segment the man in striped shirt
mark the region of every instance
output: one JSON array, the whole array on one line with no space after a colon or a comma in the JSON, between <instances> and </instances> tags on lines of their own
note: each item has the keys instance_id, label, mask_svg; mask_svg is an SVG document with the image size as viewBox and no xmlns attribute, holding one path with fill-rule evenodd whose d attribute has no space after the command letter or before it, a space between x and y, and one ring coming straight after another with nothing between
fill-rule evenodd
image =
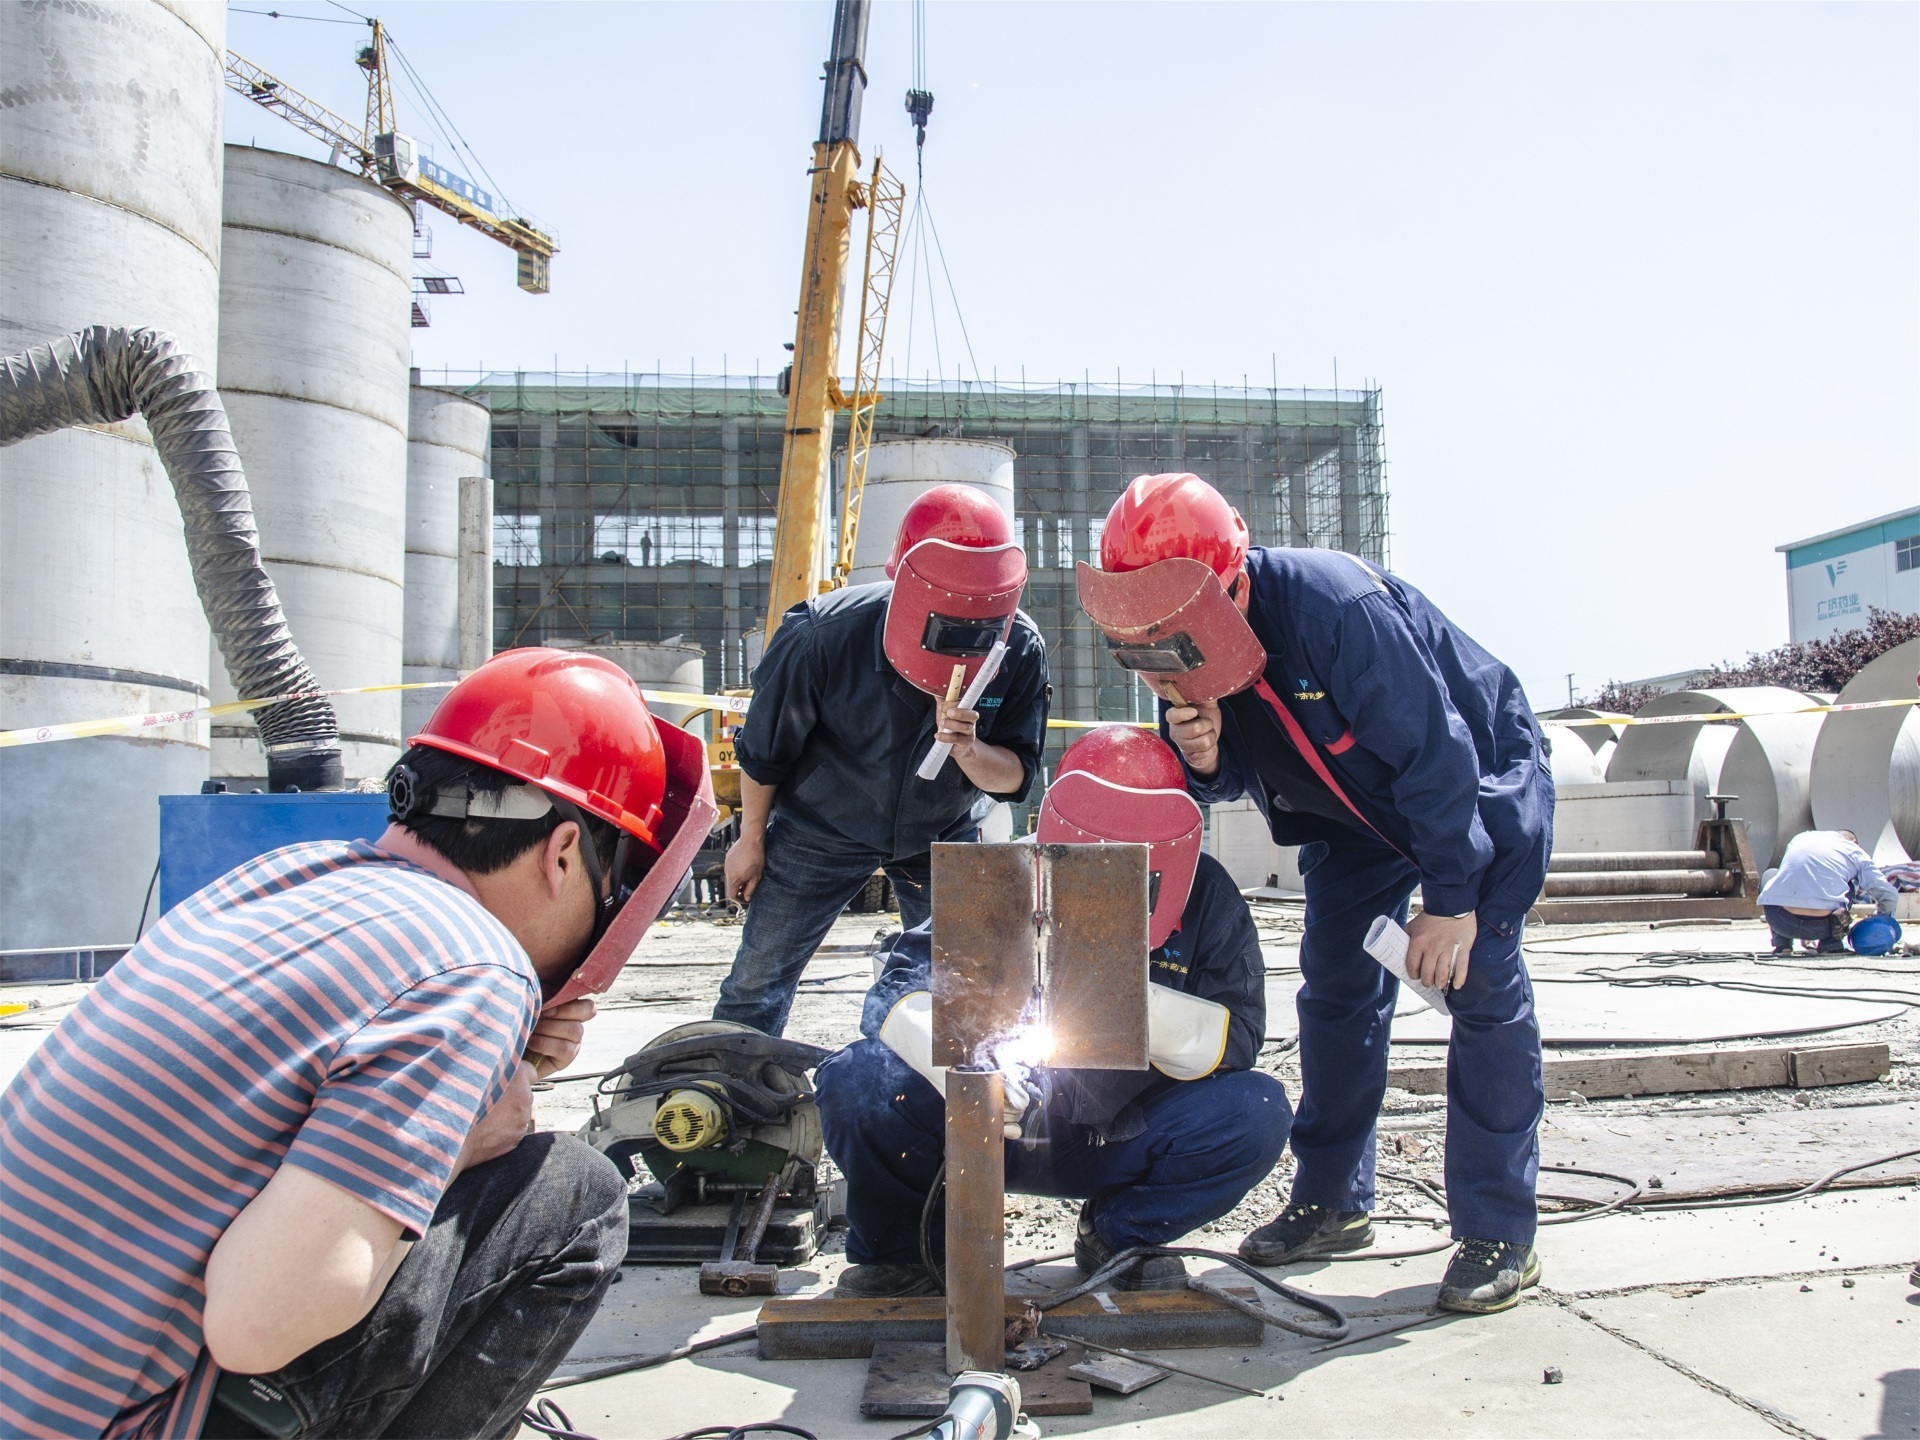
<instances>
[{"instance_id":1,"label":"man in striped shirt","mask_svg":"<svg viewBox=\"0 0 1920 1440\"><path fill-rule=\"evenodd\" d=\"M393 773L393 822L378 840L297 845L251 860L169 912L77 1007L0 1097L0 1431L8 1435L209 1436L512 1435L524 1404L587 1324L627 1250L626 1185L612 1163L569 1136L530 1133L532 1073L571 1061L594 1002L558 996L659 844L665 784L660 735L628 678L596 658L523 650L500 656L453 689Z\"/></svg>"}]
</instances>

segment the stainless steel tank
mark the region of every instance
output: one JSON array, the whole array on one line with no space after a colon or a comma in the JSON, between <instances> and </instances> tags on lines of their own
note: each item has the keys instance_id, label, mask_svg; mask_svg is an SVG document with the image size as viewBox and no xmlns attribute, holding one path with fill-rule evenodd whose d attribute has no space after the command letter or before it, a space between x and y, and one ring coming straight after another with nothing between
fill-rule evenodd
<instances>
[{"instance_id":1,"label":"stainless steel tank","mask_svg":"<svg viewBox=\"0 0 1920 1440\"><path fill-rule=\"evenodd\" d=\"M356 174L299 156L230 145L226 149L220 328L220 388L251 485L265 563L281 596L292 633L322 684L329 688L398 684L402 670L406 511L412 216L402 201ZM336 700L347 781L380 777L399 754L402 698L398 691ZM245 717L215 725L212 770L238 789L262 783L265 756ZM220 675L215 693L229 694Z\"/></svg>"},{"instance_id":2,"label":"stainless steel tank","mask_svg":"<svg viewBox=\"0 0 1920 1440\"><path fill-rule=\"evenodd\" d=\"M876 440L869 453L860 519L849 584L861 584L885 579L884 564L890 556L901 519L915 498L934 486L945 483L964 483L985 491L1005 512L1016 536L1014 478L1015 452L1004 444L988 441L942 438ZM845 450L834 456L836 494L844 493Z\"/></svg>"},{"instance_id":3,"label":"stainless steel tank","mask_svg":"<svg viewBox=\"0 0 1920 1440\"><path fill-rule=\"evenodd\" d=\"M127 1L115 4L0 3L0 293L0 353L13 353L90 325L143 325L170 331L210 369L217 360L225 7L217 3ZM0 469L0 729L199 706L209 690L209 635L188 567L179 508L141 421L43 435L6 450ZM129 738L98 738L0 750L0 948L63 948L129 941L133 937L157 854L159 794L197 790L208 771L206 724L193 722Z\"/></svg>"},{"instance_id":4,"label":"stainless steel tank","mask_svg":"<svg viewBox=\"0 0 1920 1440\"><path fill-rule=\"evenodd\" d=\"M415 384L411 389L408 421L403 676L408 683L453 681L457 676L460 660L460 480L489 474L490 411L461 393ZM444 694L444 690L404 691L401 706L403 738L417 733Z\"/></svg>"}]
</instances>

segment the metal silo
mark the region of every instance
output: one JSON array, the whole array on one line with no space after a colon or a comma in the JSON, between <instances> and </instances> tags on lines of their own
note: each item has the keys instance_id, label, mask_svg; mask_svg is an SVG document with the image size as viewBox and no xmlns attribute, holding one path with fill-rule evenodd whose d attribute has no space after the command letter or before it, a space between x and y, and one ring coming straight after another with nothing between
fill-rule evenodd
<instances>
[{"instance_id":1,"label":"metal silo","mask_svg":"<svg viewBox=\"0 0 1920 1440\"><path fill-rule=\"evenodd\" d=\"M949 438L913 438L876 440L870 448L850 582L856 585L884 579L884 566L891 553L901 519L915 498L939 483L966 483L989 494L1014 523L1015 516L1014 475L1015 451L999 442ZM836 490L845 487L845 450L835 455Z\"/></svg>"},{"instance_id":2,"label":"metal silo","mask_svg":"<svg viewBox=\"0 0 1920 1440\"><path fill-rule=\"evenodd\" d=\"M412 216L407 206L384 189L345 170L285 153L229 145L226 149L220 305L220 388L251 485L266 565L280 593L292 634L327 688L396 684L401 680L406 495ZM381 776L400 752L401 695L391 692L336 701L347 782ZM250 722L228 720L213 729L213 772L238 789L261 784L266 762ZM223 675L216 675L216 695L231 695Z\"/></svg>"},{"instance_id":3,"label":"metal silo","mask_svg":"<svg viewBox=\"0 0 1920 1440\"><path fill-rule=\"evenodd\" d=\"M408 683L454 680L460 665L460 483L463 478L487 476L490 417L487 407L455 392L415 384L411 389L408 433L403 676ZM408 737L418 732L445 691L406 691L402 698L402 733Z\"/></svg>"},{"instance_id":4,"label":"metal silo","mask_svg":"<svg viewBox=\"0 0 1920 1440\"><path fill-rule=\"evenodd\" d=\"M210 369L216 363L225 7L217 3L127 3L111 5L0 4L0 281L0 353L13 353L90 325L145 325L169 331ZM141 421L40 435L8 450L0 464L0 729L190 707L203 703L209 680L209 635L187 563L179 507ZM0 948L71 948L131 940L157 853L157 795L197 789L207 773L206 726L188 723L136 738L98 738L0 750Z\"/></svg>"}]
</instances>

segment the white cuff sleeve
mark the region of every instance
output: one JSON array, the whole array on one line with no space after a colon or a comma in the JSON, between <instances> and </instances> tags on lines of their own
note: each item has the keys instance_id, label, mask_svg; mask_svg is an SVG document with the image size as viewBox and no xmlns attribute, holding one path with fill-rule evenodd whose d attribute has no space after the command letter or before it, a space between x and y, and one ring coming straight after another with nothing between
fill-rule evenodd
<instances>
[{"instance_id":1,"label":"white cuff sleeve","mask_svg":"<svg viewBox=\"0 0 1920 1440\"><path fill-rule=\"evenodd\" d=\"M891 1010L880 1028L878 1038L913 1070L927 1080L944 1097L946 1068L933 1065L931 1057L932 1048L931 995L929 991L914 991L903 996Z\"/></svg>"},{"instance_id":2,"label":"white cuff sleeve","mask_svg":"<svg viewBox=\"0 0 1920 1440\"><path fill-rule=\"evenodd\" d=\"M1232 1012L1222 1004L1178 992L1160 984L1149 984L1148 1051L1151 1065L1175 1080L1195 1080L1213 1072L1225 1057Z\"/></svg>"}]
</instances>

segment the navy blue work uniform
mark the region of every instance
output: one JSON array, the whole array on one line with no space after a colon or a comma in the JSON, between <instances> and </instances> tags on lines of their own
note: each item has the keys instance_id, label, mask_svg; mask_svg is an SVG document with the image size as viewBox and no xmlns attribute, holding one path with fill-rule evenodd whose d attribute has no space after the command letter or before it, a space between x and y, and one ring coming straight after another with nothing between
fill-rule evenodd
<instances>
[{"instance_id":1,"label":"navy blue work uniform","mask_svg":"<svg viewBox=\"0 0 1920 1440\"><path fill-rule=\"evenodd\" d=\"M765 870L753 894L733 968L723 986L713 1016L777 1036L783 1031L801 972L832 924L877 869L886 869L909 927L928 918L930 847L936 841L973 840L978 832L973 810L984 794L952 760L932 782L913 773L934 741L935 701L900 677L885 658L883 634L891 583L882 582L833 591L790 609L754 673L754 699L734 746L739 766L753 781L778 787L765 840ZM1040 767L1048 705L1046 646L1030 619L1017 614L1001 669L978 702L977 738L1018 755L1024 772L1017 790L996 799L1022 801Z\"/></svg>"},{"instance_id":2,"label":"navy blue work uniform","mask_svg":"<svg viewBox=\"0 0 1920 1440\"><path fill-rule=\"evenodd\" d=\"M1006 1142L1007 1191L1100 1200L1095 1223L1109 1246L1166 1244L1230 1211L1270 1171L1284 1149L1293 1114L1280 1081L1253 1068L1265 1031L1264 962L1248 907L1218 862L1203 854L1179 928L1149 957L1152 982L1223 1004L1231 1013L1226 1053L1213 1074L1180 1082L1153 1071L1039 1071L1044 1116L1027 1122L1030 1140ZM944 1098L876 1037L901 997L930 987L930 924L898 936L863 1007L861 1039L819 1065L814 1081L828 1151L848 1181L848 1258L855 1263L918 1264L920 1216L944 1157ZM943 1243L943 1226L935 1221L930 1238L937 1254Z\"/></svg>"},{"instance_id":3,"label":"navy blue work uniform","mask_svg":"<svg viewBox=\"0 0 1920 1440\"><path fill-rule=\"evenodd\" d=\"M1536 1228L1537 1130L1544 1106L1539 1033L1521 948L1522 921L1543 887L1551 842L1553 796L1546 744L1517 678L1404 581L1334 551L1255 547L1247 555L1252 588L1247 618L1267 653L1263 684L1295 722L1306 752L1254 688L1221 701L1220 771L1210 780L1189 774L1189 790L1203 804L1251 796L1266 813L1276 843L1299 846L1307 899L1298 997L1302 1090L1292 1143L1298 1165L1291 1198L1349 1212L1374 1207L1375 1124L1387 1080L1389 1030L1399 983L1363 951L1364 936L1376 916L1405 917L1416 884L1426 911L1446 917L1476 911L1478 926L1464 986L1450 997L1452 1032L1448 1049L1446 1181L1454 1236L1530 1244Z\"/></svg>"}]
</instances>

